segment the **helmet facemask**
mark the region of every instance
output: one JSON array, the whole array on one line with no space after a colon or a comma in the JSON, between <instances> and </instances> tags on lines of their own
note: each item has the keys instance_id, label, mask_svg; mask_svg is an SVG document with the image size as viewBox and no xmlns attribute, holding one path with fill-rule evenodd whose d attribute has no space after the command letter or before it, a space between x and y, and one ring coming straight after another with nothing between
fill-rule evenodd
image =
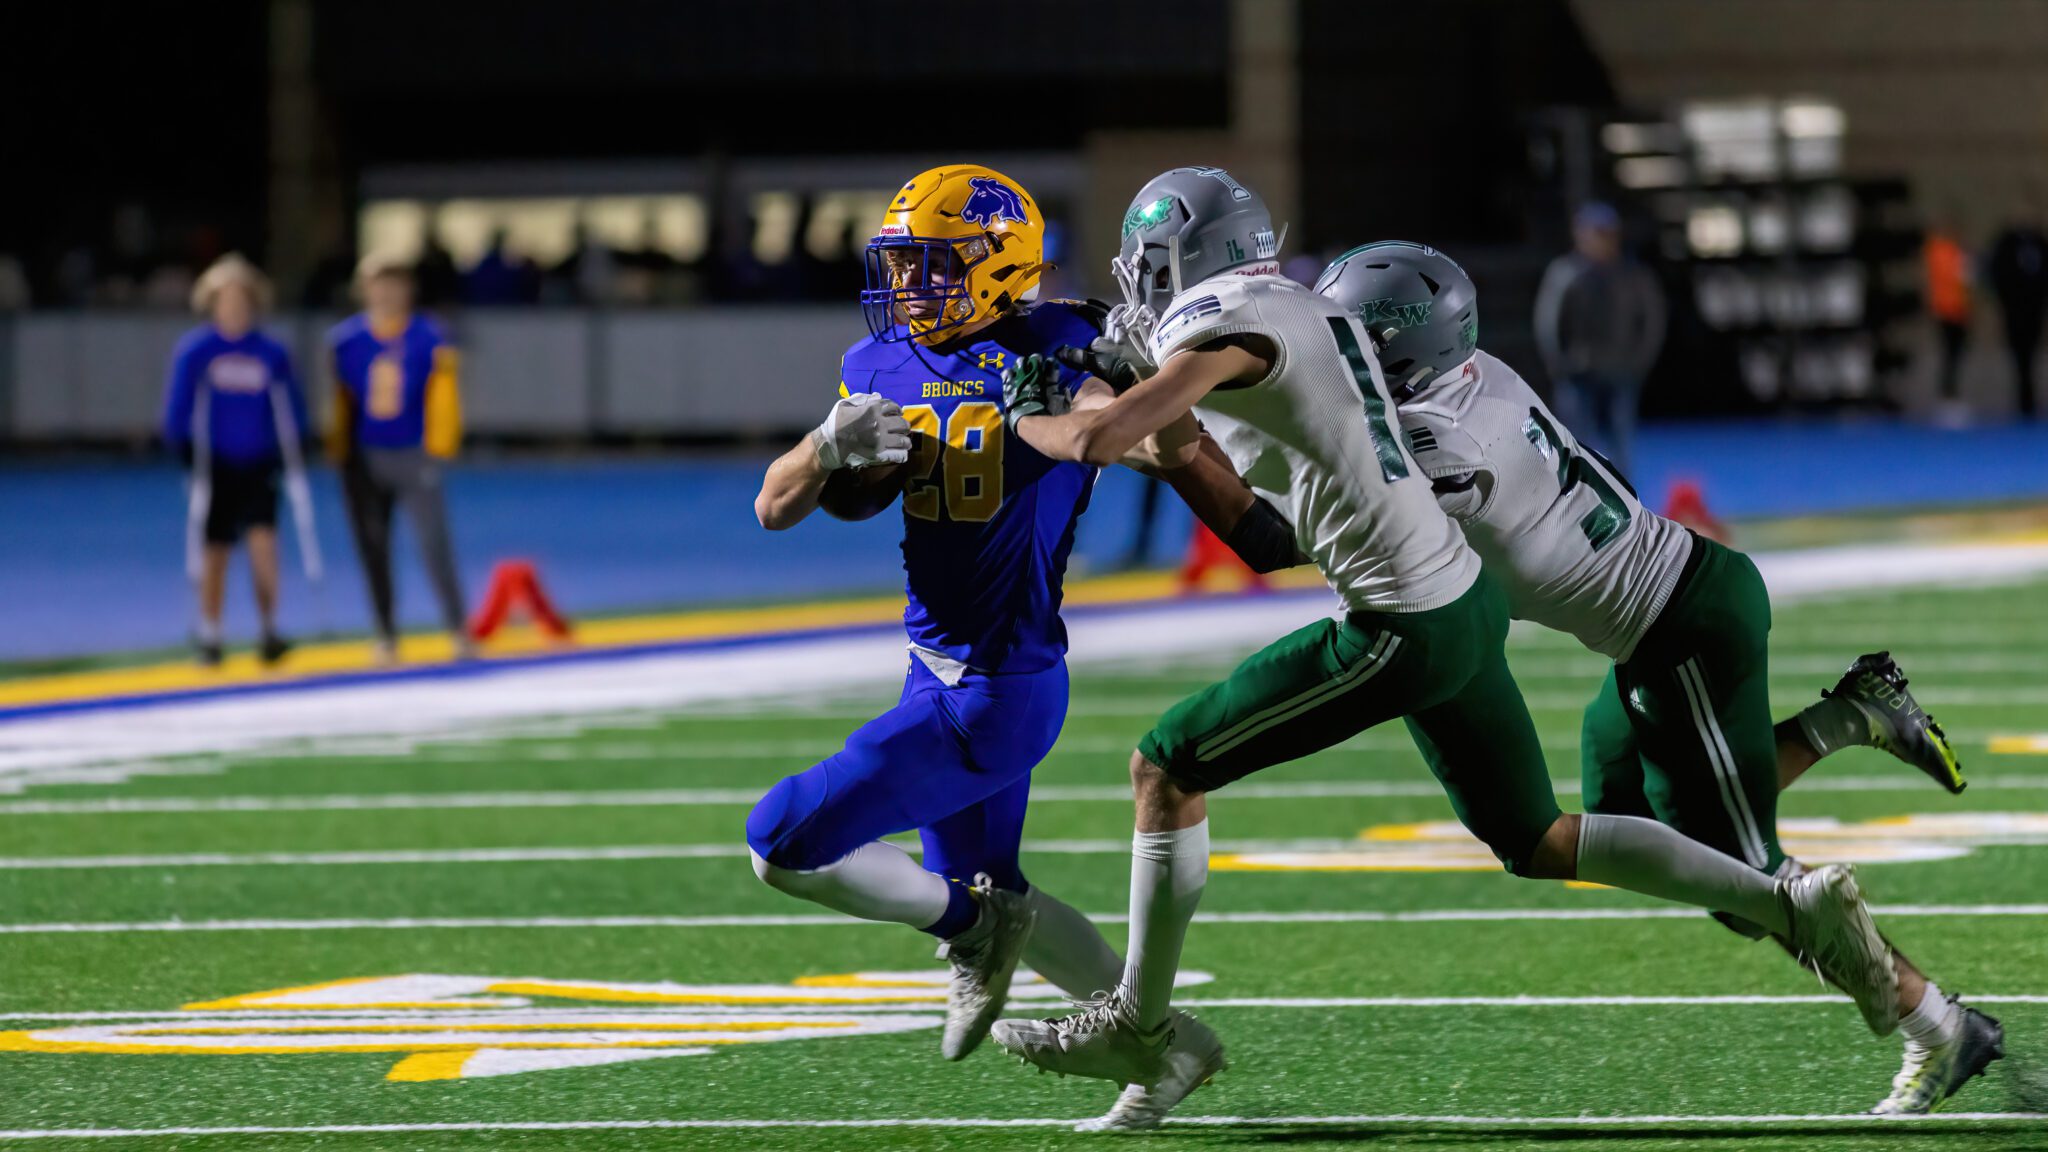
<instances>
[{"instance_id":1,"label":"helmet facemask","mask_svg":"<svg viewBox=\"0 0 2048 1152\"><path fill-rule=\"evenodd\" d=\"M871 239L864 253L866 287L859 296L869 332L880 343L914 339L929 343L938 334L968 324L977 314L973 299L974 269L996 251L996 240L987 234L963 239L953 239L884 234Z\"/></svg>"}]
</instances>

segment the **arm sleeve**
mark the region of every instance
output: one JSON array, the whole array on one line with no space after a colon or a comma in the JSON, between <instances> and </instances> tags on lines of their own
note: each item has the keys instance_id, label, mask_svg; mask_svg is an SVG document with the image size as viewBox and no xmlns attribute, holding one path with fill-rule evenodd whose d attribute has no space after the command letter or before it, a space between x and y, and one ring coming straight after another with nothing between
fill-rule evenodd
<instances>
[{"instance_id":1,"label":"arm sleeve","mask_svg":"<svg viewBox=\"0 0 2048 1152\"><path fill-rule=\"evenodd\" d=\"M434 350L434 362L426 385L424 419L424 446L427 454L443 459L451 459L457 454L462 436L462 412L457 374L458 354L452 347L442 345Z\"/></svg>"},{"instance_id":2,"label":"arm sleeve","mask_svg":"<svg viewBox=\"0 0 2048 1152\"><path fill-rule=\"evenodd\" d=\"M1264 574L1297 566L1303 562L1292 526L1273 506L1262 499L1255 498L1223 542L1255 572Z\"/></svg>"}]
</instances>

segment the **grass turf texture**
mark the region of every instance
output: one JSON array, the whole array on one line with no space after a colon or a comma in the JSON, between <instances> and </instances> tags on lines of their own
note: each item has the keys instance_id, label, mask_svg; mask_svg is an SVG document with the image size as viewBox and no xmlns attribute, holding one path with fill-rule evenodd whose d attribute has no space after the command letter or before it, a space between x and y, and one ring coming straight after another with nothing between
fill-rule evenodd
<instances>
[{"instance_id":1,"label":"grass turf texture","mask_svg":"<svg viewBox=\"0 0 2048 1152\"><path fill-rule=\"evenodd\" d=\"M1183 1110L1242 1123L1171 1128L1155 1146L1406 1146L1809 1149L2040 1148L2048 1130L2033 1121L1962 1120L1921 1128L1739 1118L1847 1114L1876 1102L1898 1062L1897 1043L1870 1039L1846 1002L1329 1005L1339 998L1816 996L1821 989L1779 954L1689 915L1660 919L1202 923L1193 930L1185 963L1216 976L1188 1000L1296 999L1198 1008L1229 1042L1234 1067ZM6 924L417 917L804 916L817 912L759 886L736 849L747 796L815 760L891 695L882 683L869 696L790 708L599 719L574 732L381 749L372 744L249 756L107 786L43 787L0 807L0 920ZM632 1128L627 1123L1080 1118L1108 1105L1108 1085L1031 1076L990 1048L955 1066L937 1059L935 1027L908 1032L732 1046L703 1055L480 1078L393 1082L384 1077L403 1054L164 1055L0 1051L0 1130L604 1123L610 1127L162 1135L93 1139L90 1148L606 1148L1044 1148L1083 1142L1062 1127ZM186 1003L347 978L415 973L491 974L575 981L783 984L801 976L934 967L927 937L893 926L754 923L731 926L535 926L0 933L0 1013L137 1012L158 1023ZM2048 732L2048 586L1871 594L1779 608L1772 693L1783 713L1809 701L1857 652L1892 647L1982 784L1953 799L1901 764L1862 749L1826 762L1782 800L1781 816L1871 823L1901 816L2048 812L2048 754L1991 754L1993 738ZM1074 716L1037 782L1049 797L1032 811L1032 880L1090 912L1124 909L1124 751L1161 706L1220 672L1234 652L1207 663L1076 674ZM1657 909L1626 893L1519 882L1493 871L1218 873L1204 896L1204 913ZM1253 782L1380 786L1394 795L1216 796L1218 840L1347 841L1369 828L1449 817L1398 728L1384 728ZM2048 995L2048 915L1881 916L1888 933L1952 991L1991 996ZM2023 905L2048 899L2048 836L2014 834L1945 860L1865 865L1865 888L1879 905ZM1511 653L1562 782L1576 777L1577 709L1603 669L1563 637L1518 629ZM2048 1026L2048 1003L1998 1003L2013 1058L1949 1105L1974 1114L2040 1108L2012 1091ZM731 853L688 858L499 861L445 856L457 849L676 847ZM147 857L283 852L298 863L180 864ZM404 863L321 863L304 853L444 852ZM123 867L24 868L33 857L140 856ZM199 811L105 812L111 800L187 801ZM56 1029L81 1022L13 1017L1 1029ZM577 793L552 807L510 806L543 791ZM608 805L588 792L663 792ZM1575 1118L1710 1117L1599 1125ZM8 809L63 800L86 810ZM467 795L466 807L406 807ZM400 808L338 810L381 797Z\"/></svg>"}]
</instances>

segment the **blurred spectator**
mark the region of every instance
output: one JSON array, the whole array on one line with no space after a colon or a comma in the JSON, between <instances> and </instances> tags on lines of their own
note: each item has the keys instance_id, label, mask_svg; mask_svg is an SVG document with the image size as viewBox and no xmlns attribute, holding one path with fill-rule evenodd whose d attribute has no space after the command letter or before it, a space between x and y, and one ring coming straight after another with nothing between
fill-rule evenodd
<instances>
[{"instance_id":1,"label":"blurred spectator","mask_svg":"<svg viewBox=\"0 0 2048 1152\"><path fill-rule=\"evenodd\" d=\"M619 262L616 254L608 245L593 238L580 220L575 229L572 249L566 257L549 271L542 292L543 303L605 305L615 302L618 294Z\"/></svg>"},{"instance_id":2,"label":"blurred spectator","mask_svg":"<svg viewBox=\"0 0 2048 1152\"><path fill-rule=\"evenodd\" d=\"M1960 367L1967 345L1971 315L1970 256L1946 220L1936 222L1926 233L1922 251L1927 306L1938 327L1941 344L1940 384L1942 404L1941 417L1949 423L1961 422L1967 415L1959 396Z\"/></svg>"},{"instance_id":3,"label":"blurred spectator","mask_svg":"<svg viewBox=\"0 0 2048 1152\"><path fill-rule=\"evenodd\" d=\"M11 254L0 253L0 311L16 311L30 308L31 294L29 282L24 265L18 258Z\"/></svg>"},{"instance_id":4,"label":"blurred spectator","mask_svg":"<svg viewBox=\"0 0 2048 1152\"><path fill-rule=\"evenodd\" d=\"M505 306L532 303L538 298L532 266L509 250L507 231L500 229L493 233L489 247L463 278L462 295L464 302L476 306Z\"/></svg>"},{"instance_id":5,"label":"blurred spectator","mask_svg":"<svg viewBox=\"0 0 2048 1152\"><path fill-rule=\"evenodd\" d=\"M339 324L328 336L336 404L329 432L329 455L341 466L353 533L369 588L378 633L376 655L381 663L396 662L398 650L391 559L391 527L395 505L405 504L459 658L475 654L465 632L466 611L450 538L442 485L442 464L456 455L462 433L456 352L433 321L414 312L414 280L409 266L373 254L362 261L357 277L365 311Z\"/></svg>"},{"instance_id":6,"label":"blurred spectator","mask_svg":"<svg viewBox=\"0 0 2048 1152\"><path fill-rule=\"evenodd\" d=\"M2017 381L2019 412L2029 420L2036 412L2035 363L2048 313L2048 236L2044 236L2042 196L2037 189L2024 219L2013 223L1995 240L1990 257L1988 278L2002 308L2008 345L2013 357Z\"/></svg>"},{"instance_id":7,"label":"blurred spectator","mask_svg":"<svg viewBox=\"0 0 2048 1152\"><path fill-rule=\"evenodd\" d=\"M210 321L186 335L176 349L169 376L163 426L164 440L180 458L188 473L187 565L198 589L199 620L194 640L201 664L218 665L223 655L222 611L227 568L235 543L246 541L261 627L259 657L266 665L279 661L290 647L275 628L280 566L275 529L280 471L300 469L307 419L304 394L286 348L256 327L273 300L269 279L237 253L216 260L195 283L190 303Z\"/></svg>"},{"instance_id":8,"label":"blurred spectator","mask_svg":"<svg viewBox=\"0 0 2048 1152\"><path fill-rule=\"evenodd\" d=\"M1653 272L1624 254L1618 212L1606 203L1588 202L1573 215L1574 250L1552 261L1538 289L1535 310L1535 335L1554 386L1553 406L1559 419L1606 452L1623 473L1628 471L1641 387L1660 350L1664 336L1666 313L1663 292Z\"/></svg>"},{"instance_id":9,"label":"blurred spectator","mask_svg":"<svg viewBox=\"0 0 2048 1152\"><path fill-rule=\"evenodd\" d=\"M462 279L452 255L430 228L415 270L420 305L428 310L444 308L456 303L462 291Z\"/></svg>"}]
</instances>

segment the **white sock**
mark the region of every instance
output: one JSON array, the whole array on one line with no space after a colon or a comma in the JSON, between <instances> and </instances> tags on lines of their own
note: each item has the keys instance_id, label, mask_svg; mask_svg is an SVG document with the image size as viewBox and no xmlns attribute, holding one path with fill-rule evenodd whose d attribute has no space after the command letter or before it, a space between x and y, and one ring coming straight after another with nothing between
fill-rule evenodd
<instances>
[{"instance_id":1,"label":"white sock","mask_svg":"<svg viewBox=\"0 0 2048 1152\"><path fill-rule=\"evenodd\" d=\"M1687 903L1736 915L1781 935L1790 929L1777 897L1774 878L1652 820L1635 817L1587 814L1580 817L1577 863L1577 878L1681 903Z\"/></svg>"},{"instance_id":2,"label":"white sock","mask_svg":"<svg viewBox=\"0 0 2048 1152\"><path fill-rule=\"evenodd\" d=\"M223 641L223 629L221 621L217 618L213 619L207 619L202 617L199 621L197 627L198 638L205 643L218 644Z\"/></svg>"},{"instance_id":3,"label":"white sock","mask_svg":"<svg viewBox=\"0 0 2048 1152\"><path fill-rule=\"evenodd\" d=\"M899 847L881 842L871 842L833 863L814 870L789 870L772 865L756 853L751 855L756 876L780 891L862 919L900 923L921 929L936 923L947 910L950 896L947 881L923 868Z\"/></svg>"},{"instance_id":4,"label":"white sock","mask_svg":"<svg viewBox=\"0 0 2048 1152\"><path fill-rule=\"evenodd\" d=\"M1026 964L1073 999L1087 999L1117 987L1124 968L1122 960L1088 917L1034 885L1027 896L1036 914L1036 926L1023 954Z\"/></svg>"},{"instance_id":5,"label":"white sock","mask_svg":"<svg viewBox=\"0 0 2048 1152\"><path fill-rule=\"evenodd\" d=\"M1823 758L1848 747L1867 746L1871 740L1869 719L1847 699L1835 697L1823 699L1807 707L1797 717L1798 724L1809 745Z\"/></svg>"},{"instance_id":6,"label":"white sock","mask_svg":"<svg viewBox=\"0 0 2048 1152\"><path fill-rule=\"evenodd\" d=\"M1197 907L1207 874L1209 851L1208 825L1206 819L1192 827L1176 831L1134 834L1128 953L1123 983L1140 1027L1156 1027L1167 1016L1186 929Z\"/></svg>"},{"instance_id":7,"label":"white sock","mask_svg":"<svg viewBox=\"0 0 2048 1152\"><path fill-rule=\"evenodd\" d=\"M1909 1043L1931 1048L1953 1041L1959 1027L1961 1015L1955 1004L1944 996L1937 985L1931 979L1926 985L1922 1000L1916 1008L1900 1017L1900 1028Z\"/></svg>"}]
</instances>

